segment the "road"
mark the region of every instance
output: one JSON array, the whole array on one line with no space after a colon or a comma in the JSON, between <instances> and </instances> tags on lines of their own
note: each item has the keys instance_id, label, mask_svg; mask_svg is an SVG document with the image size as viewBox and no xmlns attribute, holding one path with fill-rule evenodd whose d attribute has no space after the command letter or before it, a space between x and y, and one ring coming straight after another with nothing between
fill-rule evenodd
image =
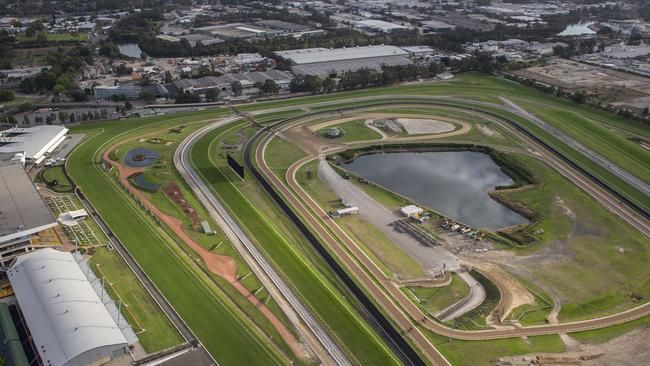
<instances>
[{"instance_id":1,"label":"road","mask_svg":"<svg viewBox=\"0 0 650 366\"><path fill-rule=\"evenodd\" d=\"M216 128L238 120L239 116L222 119L194 132L181 143L174 154L174 163L178 171L189 185L203 205L207 208L210 214L221 227L229 238L234 244L241 244L247 252L240 252L245 259L252 257L255 263L251 263L251 267L261 280L268 279L272 282L272 286L266 286L276 301L281 305L286 301L308 328L331 358L321 357L321 361L327 364L335 364L345 366L351 364L346 355L294 293L237 223L230 215L192 166L190 162L189 153L194 143L206 133ZM293 323L299 331L303 328L301 324ZM310 336L302 332L305 339L309 340ZM296 320L291 314L287 314L290 319ZM290 309L284 307L285 313Z\"/></svg>"},{"instance_id":2,"label":"road","mask_svg":"<svg viewBox=\"0 0 650 366\"><path fill-rule=\"evenodd\" d=\"M467 272L461 271L456 274L468 285L470 292L466 297L439 312L435 317L442 322L448 322L455 319L482 304L486 296L486 292L482 285Z\"/></svg>"},{"instance_id":3,"label":"road","mask_svg":"<svg viewBox=\"0 0 650 366\"><path fill-rule=\"evenodd\" d=\"M345 198L351 205L359 208L359 215L368 221L419 263L427 274L434 276L444 270L453 271L460 269L459 258L442 247L433 243L424 243L402 230L396 231L395 222L403 219L379 203L349 181L342 178L327 162L324 157L320 157L318 173L322 181L326 183L337 196Z\"/></svg>"}]
</instances>

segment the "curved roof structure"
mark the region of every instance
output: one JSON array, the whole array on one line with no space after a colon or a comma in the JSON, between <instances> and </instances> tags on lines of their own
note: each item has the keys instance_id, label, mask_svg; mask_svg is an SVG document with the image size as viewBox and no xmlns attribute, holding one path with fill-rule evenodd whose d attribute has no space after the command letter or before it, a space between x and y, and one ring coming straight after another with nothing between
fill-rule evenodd
<instances>
[{"instance_id":1,"label":"curved roof structure","mask_svg":"<svg viewBox=\"0 0 650 366\"><path fill-rule=\"evenodd\" d=\"M71 254L46 248L18 257L7 272L19 304L43 363L54 366L60 365L87 364L88 357L111 355L113 351L127 345L127 340Z\"/></svg>"}]
</instances>

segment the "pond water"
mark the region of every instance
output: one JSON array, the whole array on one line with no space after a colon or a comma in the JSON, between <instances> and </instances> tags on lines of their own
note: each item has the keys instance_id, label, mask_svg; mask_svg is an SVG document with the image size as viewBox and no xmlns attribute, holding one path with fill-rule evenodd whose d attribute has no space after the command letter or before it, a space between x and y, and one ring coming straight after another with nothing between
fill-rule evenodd
<instances>
[{"instance_id":1,"label":"pond water","mask_svg":"<svg viewBox=\"0 0 650 366\"><path fill-rule=\"evenodd\" d=\"M142 52L137 43L126 43L124 44L118 44L118 47L121 54L127 56L127 57L140 58L141 56L141 52Z\"/></svg>"},{"instance_id":2,"label":"pond water","mask_svg":"<svg viewBox=\"0 0 650 366\"><path fill-rule=\"evenodd\" d=\"M160 157L160 153L143 147L138 147L127 151L124 157L124 162L127 166L134 167L147 167L153 165L158 158Z\"/></svg>"},{"instance_id":3,"label":"pond water","mask_svg":"<svg viewBox=\"0 0 650 366\"><path fill-rule=\"evenodd\" d=\"M145 175L141 173L137 173L131 177L132 181L136 187L150 191L157 191L162 186L159 184L153 183L146 180Z\"/></svg>"},{"instance_id":4,"label":"pond water","mask_svg":"<svg viewBox=\"0 0 650 366\"><path fill-rule=\"evenodd\" d=\"M524 217L492 200L486 193L498 186L504 186L514 183L487 154L467 151L454 151L450 152L430 152L416 153L400 152L364 155L343 166L354 174L376 183L455 220L472 226L496 229L528 222Z\"/></svg>"},{"instance_id":5,"label":"pond water","mask_svg":"<svg viewBox=\"0 0 650 366\"><path fill-rule=\"evenodd\" d=\"M578 22L580 23L571 24L566 27L562 32L557 35L561 36L569 36L584 35L593 34L597 33L588 27L595 23L593 22Z\"/></svg>"}]
</instances>

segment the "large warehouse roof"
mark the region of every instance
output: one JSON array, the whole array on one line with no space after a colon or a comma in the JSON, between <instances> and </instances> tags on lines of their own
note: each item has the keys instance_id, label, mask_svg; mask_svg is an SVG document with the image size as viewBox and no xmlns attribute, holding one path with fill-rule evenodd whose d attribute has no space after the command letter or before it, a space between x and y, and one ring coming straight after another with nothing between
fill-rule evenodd
<instances>
[{"instance_id":1,"label":"large warehouse roof","mask_svg":"<svg viewBox=\"0 0 650 366\"><path fill-rule=\"evenodd\" d=\"M62 126L50 125L40 125L36 126L21 128L16 127L6 130L0 132L0 153L19 152L24 152L26 159L38 160L42 158L44 154L53 150L62 142L66 135L68 129Z\"/></svg>"},{"instance_id":2,"label":"large warehouse roof","mask_svg":"<svg viewBox=\"0 0 650 366\"><path fill-rule=\"evenodd\" d=\"M413 63L409 58L399 55L401 56L374 57L376 58L358 59L335 61L304 64L293 66L291 68L294 73L300 75L316 75L324 77L333 74L341 75L349 71L356 71L362 69L380 70L384 66L395 66L399 65L403 66Z\"/></svg>"},{"instance_id":3,"label":"large warehouse roof","mask_svg":"<svg viewBox=\"0 0 650 366\"><path fill-rule=\"evenodd\" d=\"M90 354L100 354L99 350L124 347L129 343L70 253L57 251L50 248L45 248L18 257L7 273L36 347L44 364L55 366L67 364L83 364Z\"/></svg>"},{"instance_id":4,"label":"large warehouse roof","mask_svg":"<svg viewBox=\"0 0 650 366\"><path fill-rule=\"evenodd\" d=\"M395 46L389 46L381 45L379 46L369 46L346 48L331 49L325 48L318 48L300 49L281 51L275 51L277 55L290 60L297 65L325 62L351 60L395 56L408 56L407 52Z\"/></svg>"},{"instance_id":5,"label":"large warehouse roof","mask_svg":"<svg viewBox=\"0 0 650 366\"><path fill-rule=\"evenodd\" d=\"M24 170L22 164L16 163L14 164L0 165L0 243L4 243L45 229L56 225L56 222L41 198Z\"/></svg>"}]
</instances>

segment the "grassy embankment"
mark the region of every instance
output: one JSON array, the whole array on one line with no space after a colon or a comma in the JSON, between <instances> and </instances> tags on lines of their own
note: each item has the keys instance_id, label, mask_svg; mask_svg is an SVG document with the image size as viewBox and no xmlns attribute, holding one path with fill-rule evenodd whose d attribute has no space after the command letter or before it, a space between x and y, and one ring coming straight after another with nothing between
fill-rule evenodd
<instances>
[{"instance_id":1,"label":"grassy embankment","mask_svg":"<svg viewBox=\"0 0 650 366\"><path fill-rule=\"evenodd\" d=\"M252 332L245 320L224 301L223 295L208 285L188 258L153 221L103 170L101 162L101 152L117 139L186 123L188 119L196 121L223 115L225 111L209 111L168 117L154 117L143 120L127 120L77 127L74 131L86 133L90 137L75 150L68 160L67 167L72 177L99 211L112 229L162 292L220 364L279 364L284 363L256 333ZM142 319L152 318L144 312L137 315ZM163 327L173 332L168 322Z\"/></svg>"},{"instance_id":2,"label":"grassy embankment","mask_svg":"<svg viewBox=\"0 0 650 366\"><path fill-rule=\"evenodd\" d=\"M227 166L224 153L219 150L219 140L224 137L224 131L216 130L207 134L196 143L191 152L192 163L233 215L242 225L271 261L283 274L288 282L311 310L329 328L349 354L362 364L393 364L397 361L383 343L344 298L323 265L322 261L298 233L294 231L284 217L249 178L243 181L236 177ZM283 167L286 165L276 162L270 162L275 164Z\"/></svg>"}]
</instances>

